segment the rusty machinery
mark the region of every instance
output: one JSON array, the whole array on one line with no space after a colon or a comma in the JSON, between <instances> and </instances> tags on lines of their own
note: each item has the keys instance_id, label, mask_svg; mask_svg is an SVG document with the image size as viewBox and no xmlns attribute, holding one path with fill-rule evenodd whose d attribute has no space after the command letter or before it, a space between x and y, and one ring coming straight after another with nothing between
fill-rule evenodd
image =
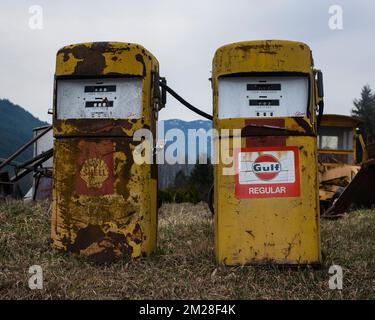
<instances>
[{"instance_id":1,"label":"rusty machinery","mask_svg":"<svg viewBox=\"0 0 375 320\"><path fill-rule=\"evenodd\" d=\"M349 184L360 169L360 163L367 158L365 145L361 133L357 129L361 121L357 118L343 115L333 114L325 114L322 119L321 125L319 129L318 142L319 178L320 185L319 196L322 214L328 209L348 184Z\"/></svg>"},{"instance_id":2,"label":"rusty machinery","mask_svg":"<svg viewBox=\"0 0 375 320\"><path fill-rule=\"evenodd\" d=\"M231 265L240 265L248 263L268 263L302 265L312 265L321 263L320 242L317 153L317 127L323 111L323 88L321 72L313 68L311 49L304 43L285 41L252 41L230 44L217 49L214 57L212 75L214 128L218 130L227 129L233 130L228 137L220 136L215 143L215 153L220 153L220 160L214 169L215 250L217 261L222 264ZM225 174L225 168L231 165L231 156L234 158L235 174ZM241 139L238 147L234 145L235 138Z\"/></svg>"},{"instance_id":3,"label":"rusty machinery","mask_svg":"<svg viewBox=\"0 0 375 320\"><path fill-rule=\"evenodd\" d=\"M46 126L41 128L37 134L35 134L33 138L15 151L12 155L5 159L0 159L2 162L0 163L0 199L8 197L20 198L22 197L22 193L17 183L22 179L32 173L34 178L33 192L32 196L35 201L40 181L45 178L52 179L52 171L43 165L53 156L53 150L49 149L34 155L32 158L21 163L15 161L18 157L26 152L31 146L36 144L39 140L44 138L46 134L50 132L53 126ZM12 176L9 175L9 171L1 171L9 167L13 167L15 174Z\"/></svg>"},{"instance_id":4,"label":"rusty machinery","mask_svg":"<svg viewBox=\"0 0 375 320\"><path fill-rule=\"evenodd\" d=\"M373 149L374 144L370 144L366 146L360 130L361 124L361 118L335 114L327 114L323 116L319 132L318 143L319 175L320 186L319 195L322 214L323 218L335 218L354 209L367 208L372 208L375 204L375 198L374 194L375 184L375 153Z\"/></svg>"},{"instance_id":5,"label":"rusty machinery","mask_svg":"<svg viewBox=\"0 0 375 320\"><path fill-rule=\"evenodd\" d=\"M51 226L53 247L59 250L68 251L89 257L97 262L107 262L121 258L149 255L155 248L157 229L157 164L135 164L132 153L140 142L134 142L132 138L137 129L149 129L155 136L158 111L162 106L159 82L159 65L155 57L143 47L136 44L112 42L101 42L70 45L59 50L57 54L55 79L53 123L54 143L54 169L52 222Z\"/></svg>"}]
</instances>

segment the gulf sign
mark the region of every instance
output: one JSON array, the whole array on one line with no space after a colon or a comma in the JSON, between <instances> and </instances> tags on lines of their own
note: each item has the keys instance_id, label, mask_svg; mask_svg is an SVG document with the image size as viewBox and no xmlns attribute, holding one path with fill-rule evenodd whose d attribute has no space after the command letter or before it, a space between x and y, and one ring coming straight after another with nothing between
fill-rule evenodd
<instances>
[{"instance_id":1,"label":"gulf sign","mask_svg":"<svg viewBox=\"0 0 375 320\"><path fill-rule=\"evenodd\" d=\"M267 198L290 197L296 197L300 196L300 185L299 162L298 147L265 147L243 148L236 151L235 156L236 171L235 180L235 194L237 199L254 198Z\"/></svg>"}]
</instances>

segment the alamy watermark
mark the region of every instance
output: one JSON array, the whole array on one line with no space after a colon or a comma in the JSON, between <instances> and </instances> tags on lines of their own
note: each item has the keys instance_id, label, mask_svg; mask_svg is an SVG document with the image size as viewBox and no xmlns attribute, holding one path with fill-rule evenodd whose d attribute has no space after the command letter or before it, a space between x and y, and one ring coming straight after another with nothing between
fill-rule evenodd
<instances>
[{"instance_id":1,"label":"alamy watermark","mask_svg":"<svg viewBox=\"0 0 375 320\"><path fill-rule=\"evenodd\" d=\"M182 130L177 128L171 129L164 133L163 126L161 136L165 138L156 142L154 137L151 131L143 128L136 131L133 136L133 141L139 142L133 152L133 158L135 163L139 165L146 164L188 164L196 164L197 162L201 164L207 164L209 158L211 164L223 164L223 175L231 175L235 174L234 157L234 153L241 148L241 129L224 129L218 130L213 128L209 130L199 129L189 129L186 136ZM209 151L209 144L211 151Z\"/></svg>"},{"instance_id":2,"label":"alamy watermark","mask_svg":"<svg viewBox=\"0 0 375 320\"><path fill-rule=\"evenodd\" d=\"M39 5L33 5L29 7L29 11L28 11L30 16L29 17L28 25L31 30L42 30L44 27L43 12L43 8Z\"/></svg>"},{"instance_id":3,"label":"alamy watermark","mask_svg":"<svg viewBox=\"0 0 375 320\"><path fill-rule=\"evenodd\" d=\"M28 285L31 290L35 290L37 289L42 290L43 288L43 271L41 266L39 265L32 265L34 266L30 266L28 271L31 276L29 278Z\"/></svg>"},{"instance_id":4,"label":"alamy watermark","mask_svg":"<svg viewBox=\"0 0 375 320\"><path fill-rule=\"evenodd\" d=\"M329 8L328 12L330 16L328 21L328 25L331 30L343 30L343 7L340 5L331 5Z\"/></svg>"},{"instance_id":5,"label":"alamy watermark","mask_svg":"<svg viewBox=\"0 0 375 320\"><path fill-rule=\"evenodd\" d=\"M341 266L337 265L333 265L329 268L328 273L332 275L329 279L328 283L329 285L329 289L334 290L342 290L343 288L343 270Z\"/></svg>"}]
</instances>

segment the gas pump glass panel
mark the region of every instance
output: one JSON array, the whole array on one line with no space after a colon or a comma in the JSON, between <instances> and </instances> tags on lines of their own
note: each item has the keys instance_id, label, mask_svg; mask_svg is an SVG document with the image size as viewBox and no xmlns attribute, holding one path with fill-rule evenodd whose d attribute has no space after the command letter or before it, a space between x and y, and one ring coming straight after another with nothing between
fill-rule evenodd
<instances>
[{"instance_id":1,"label":"gas pump glass panel","mask_svg":"<svg viewBox=\"0 0 375 320\"><path fill-rule=\"evenodd\" d=\"M308 106L309 92L309 84L308 77L302 76L290 76L276 77L272 76L266 77L234 77L220 77L218 83L218 88L219 96L218 101L219 119L242 118L288 117L302 117L306 116Z\"/></svg>"},{"instance_id":2,"label":"gas pump glass panel","mask_svg":"<svg viewBox=\"0 0 375 320\"><path fill-rule=\"evenodd\" d=\"M142 80L139 76L132 78L115 78L93 79L65 79L57 80L57 103L56 107L57 115L57 119L93 119L97 118L102 119L106 118L119 119L137 119L141 118Z\"/></svg>"}]
</instances>

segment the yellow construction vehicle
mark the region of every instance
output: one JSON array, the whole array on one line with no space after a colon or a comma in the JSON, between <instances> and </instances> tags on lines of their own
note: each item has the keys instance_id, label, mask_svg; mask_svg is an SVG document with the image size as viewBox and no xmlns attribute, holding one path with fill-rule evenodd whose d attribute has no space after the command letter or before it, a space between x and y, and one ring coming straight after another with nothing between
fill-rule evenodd
<instances>
[{"instance_id":1,"label":"yellow construction vehicle","mask_svg":"<svg viewBox=\"0 0 375 320\"><path fill-rule=\"evenodd\" d=\"M333 114L327 114L322 117L321 125L319 129L318 140L319 180L319 197L322 215L325 217L332 216L349 211L352 208L365 206L370 208L373 203L375 198L372 194L371 187L374 179L370 178L375 175L374 157L371 152L369 153L364 142L361 132L358 128L361 122L360 118L343 115Z\"/></svg>"}]
</instances>

